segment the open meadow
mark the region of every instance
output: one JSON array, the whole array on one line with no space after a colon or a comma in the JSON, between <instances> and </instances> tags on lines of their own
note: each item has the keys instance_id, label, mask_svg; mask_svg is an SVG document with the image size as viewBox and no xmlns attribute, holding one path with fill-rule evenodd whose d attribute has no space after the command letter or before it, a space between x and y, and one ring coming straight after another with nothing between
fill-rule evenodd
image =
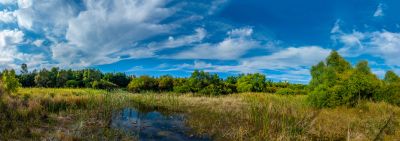
<instances>
[{"instance_id":1,"label":"open meadow","mask_svg":"<svg viewBox=\"0 0 400 141\"><path fill-rule=\"evenodd\" d=\"M0 129L0 140L114 140L138 140L141 136L112 126L113 114L125 108L134 108L145 114L153 111L157 111L164 115L181 114L185 115L184 125L191 128L190 132L184 133L193 136L205 136L213 140L396 140L400 139L400 108L383 102L372 102L365 100L353 108L339 106L334 108L317 109L310 106L306 100L306 95L282 95L263 93L243 93L221 96L202 96L191 94L183 94L167 93L157 94L153 93L135 94L120 90L110 92L101 90L87 89L63 89L41 88L22 88L16 93L3 97L1 102Z\"/></svg>"}]
</instances>

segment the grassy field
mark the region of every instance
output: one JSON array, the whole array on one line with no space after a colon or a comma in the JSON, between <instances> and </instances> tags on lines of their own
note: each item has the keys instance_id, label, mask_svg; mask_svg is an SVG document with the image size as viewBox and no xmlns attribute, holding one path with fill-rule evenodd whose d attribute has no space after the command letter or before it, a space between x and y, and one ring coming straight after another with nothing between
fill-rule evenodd
<instances>
[{"instance_id":1,"label":"grassy field","mask_svg":"<svg viewBox=\"0 0 400 141\"><path fill-rule=\"evenodd\" d=\"M400 140L400 108L384 103L377 103L365 101L353 108L343 107L320 109L313 108L307 104L305 95L288 96L260 93L246 93L215 97L197 96L191 94L179 95L170 93L162 94L133 94L123 91L110 92L90 89L55 89L23 88L18 93L8 96L3 96L0 105L0 140L6 139L37 140L49 139L54 140L135 140L135 136L129 136L122 131L110 128L110 121L113 112L126 107L135 107L139 109L148 109L168 113L184 113L187 117L187 125L194 129L195 134L207 134L215 140L317 140Z\"/></svg>"}]
</instances>

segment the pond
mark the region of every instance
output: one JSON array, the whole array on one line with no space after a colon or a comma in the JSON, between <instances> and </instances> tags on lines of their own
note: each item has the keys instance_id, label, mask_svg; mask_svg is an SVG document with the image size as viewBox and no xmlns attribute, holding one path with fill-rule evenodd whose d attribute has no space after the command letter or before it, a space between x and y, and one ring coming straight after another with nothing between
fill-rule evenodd
<instances>
[{"instance_id":1,"label":"pond","mask_svg":"<svg viewBox=\"0 0 400 141\"><path fill-rule=\"evenodd\" d=\"M115 113L112 118L111 127L116 129L120 129L131 134L136 136L140 141L149 141L147 140L156 141L210 141L211 139L205 136L203 137L195 136L190 133L191 129L185 125L185 116L182 114L163 114L157 111L151 111L141 112L134 108L127 108Z\"/></svg>"}]
</instances>

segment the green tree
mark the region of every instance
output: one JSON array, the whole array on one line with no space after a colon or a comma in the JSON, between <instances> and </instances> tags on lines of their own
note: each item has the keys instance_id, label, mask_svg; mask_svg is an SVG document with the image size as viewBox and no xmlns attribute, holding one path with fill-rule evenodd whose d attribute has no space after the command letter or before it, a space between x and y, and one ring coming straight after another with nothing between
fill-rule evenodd
<instances>
[{"instance_id":1,"label":"green tree","mask_svg":"<svg viewBox=\"0 0 400 141\"><path fill-rule=\"evenodd\" d=\"M113 83L119 86L120 87L125 87L129 84L130 80L131 80L129 76L128 77L125 73L121 73L119 72L117 73L106 73L103 78L103 79Z\"/></svg>"},{"instance_id":2,"label":"green tree","mask_svg":"<svg viewBox=\"0 0 400 141\"><path fill-rule=\"evenodd\" d=\"M129 83L128 88L129 91L137 93L139 92L150 91L156 91L158 85L156 79L155 79L152 77L145 75L143 76L138 77L140 78L135 78Z\"/></svg>"},{"instance_id":3,"label":"green tree","mask_svg":"<svg viewBox=\"0 0 400 141\"><path fill-rule=\"evenodd\" d=\"M101 79L103 80L95 81L92 83L92 88L98 89L102 89L111 90L118 88L119 87L115 84L108 81Z\"/></svg>"},{"instance_id":4,"label":"green tree","mask_svg":"<svg viewBox=\"0 0 400 141\"><path fill-rule=\"evenodd\" d=\"M162 77L158 78L158 87L159 91L172 91L174 86L174 78L172 76L166 75L164 76L160 76Z\"/></svg>"},{"instance_id":5,"label":"green tree","mask_svg":"<svg viewBox=\"0 0 400 141\"><path fill-rule=\"evenodd\" d=\"M387 84L396 83L400 83L400 78L397 74L390 70L388 71L387 71L384 78L384 82L389 83Z\"/></svg>"},{"instance_id":6,"label":"green tree","mask_svg":"<svg viewBox=\"0 0 400 141\"><path fill-rule=\"evenodd\" d=\"M266 79L265 75L258 73L254 73L256 74L249 74L241 76L237 81L237 88L238 92L260 92L264 91Z\"/></svg>"},{"instance_id":7,"label":"green tree","mask_svg":"<svg viewBox=\"0 0 400 141\"><path fill-rule=\"evenodd\" d=\"M346 71L351 69L351 64L348 62L342 57L341 57L337 51L332 51L328 57L327 56L326 62L326 66L334 69L334 71L338 73L342 73Z\"/></svg>"},{"instance_id":8,"label":"green tree","mask_svg":"<svg viewBox=\"0 0 400 141\"><path fill-rule=\"evenodd\" d=\"M86 69L85 71L84 69L83 78L83 82L85 86L86 87L90 87L92 86L92 82L97 81L98 81L102 78L102 74L99 70L91 69Z\"/></svg>"},{"instance_id":9,"label":"green tree","mask_svg":"<svg viewBox=\"0 0 400 141\"><path fill-rule=\"evenodd\" d=\"M37 86L42 87L49 87L50 85L49 86L50 80L50 75L49 77L50 72L48 70L44 69L43 69L37 73L35 77L35 84L36 82Z\"/></svg>"},{"instance_id":10,"label":"green tree","mask_svg":"<svg viewBox=\"0 0 400 141\"><path fill-rule=\"evenodd\" d=\"M15 71L13 70L4 70L2 74L2 80L1 78L2 86L0 86L4 89L5 93L9 93L8 94L12 93L17 92L19 87L21 87L21 84L20 84L18 79L16 78Z\"/></svg>"},{"instance_id":11,"label":"green tree","mask_svg":"<svg viewBox=\"0 0 400 141\"><path fill-rule=\"evenodd\" d=\"M28 69L27 64L23 63L22 65L21 63L21 73L23 74L27 74L28 73Z\"/></svg>"}]
</instances>

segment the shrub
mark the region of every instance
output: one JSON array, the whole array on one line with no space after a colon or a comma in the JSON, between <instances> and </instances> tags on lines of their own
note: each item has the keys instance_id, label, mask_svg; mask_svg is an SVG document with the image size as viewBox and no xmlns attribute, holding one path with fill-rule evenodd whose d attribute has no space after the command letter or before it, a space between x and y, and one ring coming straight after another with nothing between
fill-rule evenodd
<instances>
[{"instance_id":1,"label":"shrub","mask_svg":"<svg viewBox=\"0 0 400 141\"><path fill-rule=\"evenodd\" d=\"M278 90L277 89L276 94L287 95L295 95L296 93L296 91L292 89L288 88L283 88Z\"/></svg>"},{"instance_id":2,"label":"shrub","mask_svg":"<svg viewBox=\"0 0 400 141\"><path fill-rule=\"evenodd\" d=\"M111 90L118 88L118 85L115 84L105 80L100 80L98 81L94 81L92 84L92 88L98 89L102 89Z\"/></svg>"},{"instance_id":3,"label":"shrub","mask_svg":"<svg viewBox=\"0 0 400 141\"><path fill-rule=\"evenodd\" d=\"M161 76L158 80L158 90L161 91L172 91L174 86L174 80L172 76L167 75L165 76Z\"/></svg>"},{"instance_id":4,"label":"shrub","mask_svg":"<svg viewBox=\"0 0 400 141\"><path fill-rule=\"evenodd\" d=\"M360 100L365 99L369 99L378 93L381 85L381 82L376 75L373 74L370 69L367 61L362 61L357 64L355 68L352 68L337 52L333 51L330 56L327 57L326 64L322 62L312 67L311 71L312 79L310 82L310 87L311 92L308 99L309 99L310 103L317 107L332 107L340 105L344 105L353 106L357 104Z\"/></svg>"},{"instance_id":5,"label":"shrub","mask_svg":"<svg viewBox=\"0 0 400 141\"><path fill-rule=\"evenodd\" d=\"M153 78L148 76L140 76L142 77L131 79L133 80L129 83L128 88L129 91L137 93L139 92L150 91L154 91L156 90L158 85L156 79Z\"/></svg>"},{"instance_id":6,"label":"shrub","mask_svg":"<svg viewBox=\"0 0 400 141\"><path fill-rule=\"evenodd\" d=\"M18 91L18 88L22 86L21 85L15 75L15 71L13 70L5 70L4 72L3 70L2 77L2 84L3 82L2 86L4 90L5 93L12 93Z\"/></svg>"},{"instance_id":7,"label":"shrub","mask_svg":"<svg viewBox=\"0 0 400 141\"><path fill-rule=\"evenodd\" d=\"M71 88L77 88L81 85L80 84L78 81L74 80L70 80L66 81L66 82L65 86Z\"/></svg>"},{"instance_id":8,"label":"shrub","mask_svg":"<svg viewBox=\"0 0 400 141\"><path fill-rule=\"evenodd\" d=\"M237 81L237 90L240 92L261 92L265 89L265 85L266 79L265 75L258 73L254 73L256 74L248 74L240 77Z\"/></svg>"}]
</instances>

